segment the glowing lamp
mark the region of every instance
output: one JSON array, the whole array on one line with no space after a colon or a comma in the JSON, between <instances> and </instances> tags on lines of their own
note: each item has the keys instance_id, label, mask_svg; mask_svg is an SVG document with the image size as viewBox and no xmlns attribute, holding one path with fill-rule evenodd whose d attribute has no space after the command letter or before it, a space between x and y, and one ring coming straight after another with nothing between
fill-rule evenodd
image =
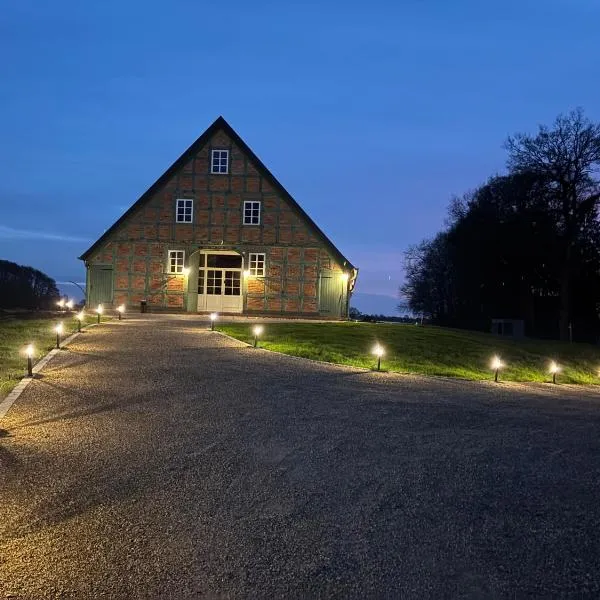
<instances>
[{"instance_id":1,"label":"glowing lamp","mask_svg":"<svg viewBox=\"0 0 600 600\"><path fill-rule=\"evenodd\" d=\"M61 335L63 331L63 326L62 322L56 325L54 329L55 329L56 335L56 348L59 349L60 347L60 341Z\"/></svg>"},{"instance_id":2,"label":"glowing lamp","mask_svg":"<svg viewBox=\"0 0 600 600\"><path fill-rule=\"evenodd\" d=\"M72 300L70 300L66 302L65 306L70 310L72 310L74 306L74 301Z\"/></svg>"},{"instance_id":3,"label":"glowing lamp","mask_svg":"<svg viewBox=\"0 0 600 600\"><path fill-rule=\"evenodd\" d=\"M377 358L377 370L380 371L381 362L381 358L384 354L385 353L384 348L378 343L373 347L372 352Z\"/></svg>"},{"instance_id":4,"label":"glowing lamp","mask_svg":"<svg viewBox=\"0 0 600 600\"><path fill-rule=\"evenodd\" d=\"M218 314L216 313L211 313L210 316L211 326L211 330L214 331L214 324L218 317Z\"/></svg>"},{"instance_id":5,"label":"glowing lamp","mask_svg":"<svg viewBox=\"0 0 600 600\"><path fill-rule=\"evenodd\" d=\"M256 349L258 342L258 337L262 334L263 330L263 326L258 325L253 328L254 338L254 346Z\"/></svg>"},{"instance_id":6,"label":"glowing lamp","mask_svg":"<svg viewBox=\"0 0 600 600\"><path fill-rule=\"evenodd\" d=\"M29 377L33 377L32 366L33 368L32 360L34 352L34 348L32 344L30 344L26 347L25 352L27 359L27 367L28 375Z\"/></svg>"},{"instance_id":7,"label":"glowing lamp","mask_svg":"<svg viewBox=\"0 0 600 600\"><path fill-rule=\"evenodd\" d=\"M81 332L81 324L84 318L84 312L83 310L81 311L75 315L76 320L77 318L78 326L78 332Z\"/></svg>"},{"instance_id":8,"label":"glowing lamp","mask_svg":"<svg viewBox=\"0 0 600 600\"><path fill-rule=\"evenodd\" d=\"M549 372L552 374L553 378L553 383L556 384L556 375L562 370L560 366L554 361L551 361L549 367Z\"/></svg>"},{"instance_id":9,"label":"glowing lamp","mask_svg":"<svg viewBox=\"0 0 600 600\"><path fill-rule=\"evenodd\" d=\"M504 364L498 356L494 356L492 359L491 364L491 369L495 372L494 379L495 382L498 382L498 378L499 370L505 366Z\"/></svg>"},{"instance_id":10,"label":"glowing lamp","mask_svg":"<svg viewBox=\"0 0 600 600\"><path fill-rule=\"evenodd\" d=\"M125 311L125 305L122 304L118 306L116 310L117 310L118 314L118 319L120 320L122 319L122 315Z\"/></svg>"},{"instance_id":11,"label":"glowing lamp","mask_svg":"<svg viewBox=\"0 0 600 600\"><path fill-rule=\"evenodd\" d=\"M243 271L243 274L245 278L250 277L251 273L249 269L247 269Z\"/></svg>"},{"instance_id":12,"label":"glowing lamp","mask_svg":"<svg viewBox=\"0 0 600 600\"><path fill-rule=\"evenodd\" d=\"M344 271L341 275L341 277L344 282L348 282L348 281L350 277L349 273L345 272Z\"/></svg>"},{"instance_id":13,"label":"glowing lamp","mask_svg":"<svg viewBox=\"0 0 600 600\"><path fill-rule=\"evenodd\" d=\"M64 299L60 299L62 300L57 301L57 305L61 308L62 308L65 306L65 302Z\"/></svg>"},{"instance_id":14,"label":"glowing lamp","mask_svg":"<svg viewBox=\"0 0 600 600\"><path fill-rule=\"evenodd\" d=\"M182 271L182 274L187 277L190 273L190 268L188 267L184 267Z\"/></svg>"},{"instance_id":15,"label":"glowing lamp","mask_svg":"<svg viewBox=\"0 0 600 600\"><path fill-rule=\"evenodd\" d=\"M101 304L99 304L96 310L97 314L97 321L99 325L101 317L101 316L104 311L103 305Z\"/></svg>"}]
</instances>

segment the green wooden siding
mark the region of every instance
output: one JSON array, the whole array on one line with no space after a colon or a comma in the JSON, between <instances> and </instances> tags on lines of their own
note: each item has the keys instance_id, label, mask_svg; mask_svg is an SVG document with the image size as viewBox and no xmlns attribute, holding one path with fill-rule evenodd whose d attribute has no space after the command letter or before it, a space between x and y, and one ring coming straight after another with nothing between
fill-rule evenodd
<instances>
[{"instance_id":1,"label":"green wooden siding","mask_svg":"<svg viewBox=\"0 0 600 600\"><path fill-rule=\"evenodd\" d=\"M113 299L113 270L112 266L108 266L92 265L89 270L89 287L87 295L87 305L93 307L101 303L112 303Z\"/></svg>"}]
</instances>

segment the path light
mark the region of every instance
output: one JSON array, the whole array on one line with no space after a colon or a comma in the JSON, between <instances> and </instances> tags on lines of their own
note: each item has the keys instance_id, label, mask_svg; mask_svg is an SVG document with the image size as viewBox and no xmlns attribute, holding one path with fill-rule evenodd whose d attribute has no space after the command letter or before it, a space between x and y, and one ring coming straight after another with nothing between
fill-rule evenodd
<instances>
[{"instance_id":1,"label":"path light","mask_svg":"<svg viewBox=\"0 0 600 600\"><path fill-rule=\"evenodd\" d=\"M55 326L56 338L56 348L59 349L60 347L60 337L63 331L63 323L61 322Z\"/></svg>"},{"instance_id":2,"label":"path light","mask_svg":"<svg viewBox=\"0 0 600 600\"><path fill-rule=\"evenodd\" d=\"M64 299L60 299L62 300L57 301L57 305L58 305L60 309L63 309L65 305L65 303Z\"/></svg>"},{"instance_id":3,"label":"path light","mask_svg":"<svg viewBox=\"0 0 600 600\"><path fill-rule=\"evenodd\" d=\"M258 341L258 337L262 334L263 330L263 326L258 325L253 328L254 338L254 346L256 349Z\"/></svg>"},{"instance_id":4,"label":"path light","mask_svg":"<svg viewBox=\"0 0 600 600\"><path fill-rule=\"evenodd\" d=\"M211 327L211 331L214 331L215 321L216 321L218 317L218 313L211 313L210 315Z\"/></svg>"},{"instance_id":5,"label":"path light","mask_svg":"<svg viewBox=\"0 0 600 600\"><path fill-rule=\"evenodd\" d=\"M99 304L96 310L98 316L97 317L97 323L100 324L101 316L104 310L103 305L101 304Z\"/></svg>"},{"instance_id":6,"label":"path light","mask_svg":"<svg viewBox=\"0 0 600 600\"><path fill-rule=\"evenodd\" d=\"M549 372L552 374L553 378L553 384L556 384L556 375L561 371L561 367L554 361L551 361L549 367Z\"/></svg>"},{"instance_id":7,"label":"path light","mask_svg":"<svg viewBox=\"0 0 600 600\"><path fill-rule=\"evenodd\" d=\"M65 306L70 310L72 310L74 306L74 301L72 300L70 300L66 302Z\"/></svg>"},{"instance_id":8,"label":"path light","mask_svg":"<svg viewBox=\"0 0 600 600\"><path fill-rule=\"evenodd\" d=\"M372 351L372 353L376 356L378 360L377 365L377 370L380 371L381 363L381 358L384 354L384 349L381 345L377 343L374 347Z\"/></svg>"},{"instance_id":9,"label":"path light","mask_svg":"<svg viewBox=\"0 0 600 600\"><path fill-rule=\"evenodd\" d=\"M120 320L122 319L122 315L125 311L125 306L126 305L122 304L118 306L116 310L117 310L118 314L118 320Z\"/></svg>"},{"instance_id":10,"label":"path light","mask_svg":"<svg viewBox=\"0 0 600 600\"><path fill-rule=\"evenodd\" d=\"M78 332L81 332L81 324L84 318L84 312L83 310L78 313L75 316L78 322Z\"/></svg>"},{"instance_id":11,"label":"path light","mask_svg":"<svg viewBox=\"0 0 600 600\"><path fill-rule=\"evenodd\" d=\"M498 383L498 377L499 371L500 369L505 367L505 365L498 356L494 356L491 362L491 369L495 371L494 381Z\"/></svg>"},{"instance_id":12,"label":"path light","mask_svg":"<svg viewBox=\"0 0 600 600\"><path fill-rule=\"evenodd\" d=\"M25 353L27 357L27 363L28 375L29 377L33 377L32 366L33 368L32 360L34 352L34 348L32 344L30 344L25 348Z\"/></svg>"}]
</instances>

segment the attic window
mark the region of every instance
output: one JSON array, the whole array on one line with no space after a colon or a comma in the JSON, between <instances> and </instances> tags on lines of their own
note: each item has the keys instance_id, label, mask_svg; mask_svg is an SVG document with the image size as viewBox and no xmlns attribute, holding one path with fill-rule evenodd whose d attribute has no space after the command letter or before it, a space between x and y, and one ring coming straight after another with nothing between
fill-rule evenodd
<instances>
[{"instance_id":1,"label":"attic window","mask_svg":"<svg viewBox=\"0 0 600 600\"><path fill-rule=\"evenodd\" d=\"M229 150L212 150L211 173L216 174L228 174L228 158Z\"/></svg>"},{"instance_id":2,"label":"attic window","mask_svg":"<svg viewBox=\"0 0 600 600\"><path fill-rule=\"evenodd\" d=\"M243 225L260 225L260 215L261 201L245 201L244 204Z\"/></svg>"},{"instance_id":3,"label":"attic window","mask_svg":"<svg viewBox=\"0 0 600 600\"><path fill-rule=\"evenodd\" d=\"M192 223L193 219L193 199L177 199L176 208L176 222L181 223Z\"/></svg>"}]
</instances>

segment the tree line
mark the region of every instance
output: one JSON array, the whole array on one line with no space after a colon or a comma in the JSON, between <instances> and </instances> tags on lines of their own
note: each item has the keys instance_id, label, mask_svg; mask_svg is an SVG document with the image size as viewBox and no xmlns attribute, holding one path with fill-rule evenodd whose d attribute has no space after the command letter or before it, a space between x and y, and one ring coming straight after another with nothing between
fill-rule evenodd
<instances>
[{"instance_id":1,"label":"tree line","mask_svg":"<svg viewBox=\"0 0 600 600\"><path fill-rule=\"evenodd\" d=\"M446 227L434 237L409 248L405 253L406 282L400 291L413 311L427 315L436 323L451 326L488 330L492 318L524 319L526 335L597 342L600 336L600 124L592 122L579 109L557 118L552 127L540 126L535 135L519 134L509 137L505 143L507 154L507 174L493 176L482 186L450 202Z\"/></svg>"},{"instance_id":2,"label":"tree line","mask_svg":"<svg viewBox=\"0 0 600 600\"><path fill-rule=\"evenodd\" d=\"M14 309L47 310L55 308L60 295L54 280L40 271L28 266L22 266L6 260L0 260L0 309Z\"/></svg>"}]
</instances>

